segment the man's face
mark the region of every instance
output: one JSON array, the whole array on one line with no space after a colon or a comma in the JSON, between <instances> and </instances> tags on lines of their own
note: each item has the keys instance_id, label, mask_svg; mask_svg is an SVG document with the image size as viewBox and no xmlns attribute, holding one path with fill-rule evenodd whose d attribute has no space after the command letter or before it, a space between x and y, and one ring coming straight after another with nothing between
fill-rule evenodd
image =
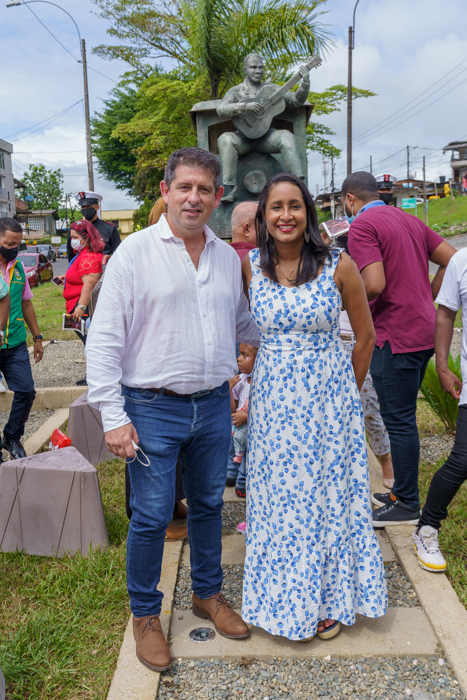
<instances>
[{"instance_id":1,"label":"man's face","mask_svg":"<svg viewBox=\"0 0 467 700\"><path fill-rule=\"evenodd\" d=\"M84 212L85 210L89 210L93 209L94 211L94 217L95 215L96 217L99 206L98 204L93 204L89 205L82 205L81 207L81 211Z\"/></svg>"},{"instance_id":2,"label":"man's face","mask_svg":"<svg viewBox=\"0 0 467 700\"><path fill-rule=\"evenodd\" d=\"M7 230L4 237L0 239L0 246L9 249L19 247L23 239L23 234Z\"/></svg>"},{"instance_id":3,"label":"man's face","mask_svg":"<svg viewBox=\"0 0 467 700\"><path fill-rule=\"evenodd\" d=\"M177 165L174 176L169 188L163 180L160 186L162 196L167 206L169 223L173 223L176 227L189 231L196 231L205 226L213 211L218 206L224 191L221 186L216 193L213 173L206 169L198 166Z\"/></svg>"},{"instance_id":4,"label":"man's face","mask_svg":"<svg viewBox=\"0 0 467 700\"><path fill-rule=\"evenodd\" d=\"M262 59L259 57L253 57L249 59L244 68L246 75L253 84L260 84L262 80L264 71L264 67Z\"/></svg>"}]
</instances>

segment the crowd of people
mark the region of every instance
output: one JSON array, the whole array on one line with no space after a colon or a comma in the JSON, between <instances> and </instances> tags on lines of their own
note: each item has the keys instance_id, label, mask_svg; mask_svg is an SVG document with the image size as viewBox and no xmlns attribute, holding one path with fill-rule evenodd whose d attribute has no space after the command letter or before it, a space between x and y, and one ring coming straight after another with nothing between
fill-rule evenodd
<instances>
[{"instance_id":1,"label":"crowd of people","mask_svg":"<svg viewBox=\"0 0 467 700\"><path fill-rule=\"evenodd\" d=\"M206 224L223 197L219 159L201 148L183 148L170 155L148 226L114 248L100 290L86 342L88 403L100 410L108 448L127 463L127 510L130 521L127 545L127 580L138 659L149 668L160 672L172 667L171 653L159 623L163 594L158 590L164 544L174 514L187 520L181 536L189 536L193 614L212 620L218 633L233 640L249 637L249 624L291 640L332 639L344 625L354 625L357 613L374 619L385 615L388 602L384 567L375 529L395 524L413 524L413 548L421 566L432 573L447 568L438 543L438 532L452 498L467 477L467 440L462 427L467 420L467 390L447 366L456 312L462 307L467 315L467 251L457 251L421 221L381 201L375 177L365 172L353 173L342 184L342 204L349 223L348 233L333 241L320 232L313 199L301 178L279 173L266 184L257 202L241 202L232 211L232 244L220 240ZM436 366L443 388L460 402L458 428L452 454L434 477L422 512L418 487L419 438L416 421L416 399L428 362L436 350ZM19 236L16 223L2 218L0 228L0 326L7 327L0 364L9 386L26 351L24 329L7 320L7 299L15 316L23 315L36 338L35 358L41 360L41 342L25 276L11 271ZM94 204L69 234L74 256L64 280L67 311L79 319L87 311L109 241L95 227ZM237 526L246 539L242 615L231 609L222 593L221 551L223 494L227 484L247 503L247 519ZM3 443L11 448L18 442L34 397L26 385L18 389ZM371 446L380 460L386 492L370 494L365 425ZM467 372L467 339L463 335L462 370ZM440 267L431 283L428 272L429 260Z\"/></svg>"}]
</instances>

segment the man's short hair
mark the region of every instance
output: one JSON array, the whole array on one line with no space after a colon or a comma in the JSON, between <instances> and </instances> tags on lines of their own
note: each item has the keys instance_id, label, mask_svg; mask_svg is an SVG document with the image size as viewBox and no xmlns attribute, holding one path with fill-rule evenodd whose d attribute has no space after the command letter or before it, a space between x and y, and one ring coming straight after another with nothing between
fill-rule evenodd
<instances>
[{"instance_id":1,"label":"man's short hair","mask_svg":"<svg viewBox=\"0 0 467 700\"><path fill-rule=\"evenodd\" d=\"M7 217L3 217L5 218L0 218L0 238L4 238L7 231L11 231L15 233L23 233L23 230L20 224L14 219Z\"/></svg>"},{"instance_id":2,"label":"man's short hair","mask_svg":"<svg viewBox=\"0 0 467 700\"><path fill-rule=\"evenodd\" d=\"M341 195L344 199L348 194L352 194L362 201L366 201L370 199L378 198L378 186L375 177L369 173L364 171L360 171L351 174L344 180L341 191Z\"/></svg>"},{"instance_id":3,"label":"man's short hair","mask_svg":"<svg viewBox=\"0 0 467 700\"><path fill-rule=\"evenodd\" d=\"M263 62L263 57L257 53L256 53L252 52L254 53L249 53L244 59L244 67L245 67L250 59L254 57L260 58Z\"/></svg>"},{"instance_id":4,"label":"man's short hair","mask_svg":"<svg viewBox=\"0 0 467 700\"><path fill-rule=\"evenodd\" d=\"M217 191L221 185L221 169L219 161L213 154L206 150L196 147L188 147L177 150L170 155L164 173L164 180L169 188L175 176L175 172L178 165L182 165L194 167L200 167L212 173L214 179L215 189Z\"/></svg>"}]
</instances>

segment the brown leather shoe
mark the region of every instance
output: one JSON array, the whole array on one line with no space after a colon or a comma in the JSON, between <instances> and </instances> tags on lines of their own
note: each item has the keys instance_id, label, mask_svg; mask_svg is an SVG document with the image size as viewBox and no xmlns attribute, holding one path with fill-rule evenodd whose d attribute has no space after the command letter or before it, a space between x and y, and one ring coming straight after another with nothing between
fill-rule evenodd
<instances>
[{"instance_id":1,"label":"brown leather shoe","mask_svg":"<svg viewBox=\"0 0 467 700\"><path fill-rule=\"evenodd\" d=\"M183 501L181 501L175 504L175 505L173 517L175 519L186 519L187 517L188 508Z\"/></svg>"},{"instance_id":2,"label":"brown leather shoe","mask_svg":"<svg viewBox=\"0 0 467 700\"><path fill-rule=\"evenodd\" d=\"M250 633L248 626L241 618L227 603L222 593L220 592L207 599L201 600L197 595L193 593L192 602L192 610L194 615L203 619L210 619L214 624L217 632L222 636L233 639L241 639L249 637Z\"/></svg>"},{"instance_id":3,"label":"brown leather shoe","mask_svg":"<svg viewBox=\"0 0 467 700\"><path fill-rule=\"evenodd\" d=\"M141 663L151 670L161 672L171 668L173 664L171 653L164 635L162 631L159 616L148 616L139 618L133 617L133 627L134 637L136 641L136 654Z\"/></svg>"},{"instance_id":4,"label":"brown leather shoe","mask_svg":"<svg viewBox=\"0 0 467 700\"><path fill-rule=\"evenodd\" d=\"M175 541L179 540L184 539L188 536L188 530L186 525L180 526L176 525L172 520L169 524L165 534L165 541Z\"/></svg>"}]
</instances>

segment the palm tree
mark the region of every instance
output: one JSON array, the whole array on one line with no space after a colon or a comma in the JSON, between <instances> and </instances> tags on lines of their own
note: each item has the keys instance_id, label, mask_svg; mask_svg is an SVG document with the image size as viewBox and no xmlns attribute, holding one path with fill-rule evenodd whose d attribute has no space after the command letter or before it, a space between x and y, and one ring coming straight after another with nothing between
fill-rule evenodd
<instances>
[{"instance_id":1,"label":"palm tree","mask_svg":"<svg viewBox=\"0 0 467 700\"><path fill-rule=\"evenodd\" d=\"M329 40L327 29L317 18L324 13L319 8L326 0L93 0L113 26L108 33L123 42L116 46L101 45L93 51L104 57L125 59L145 77L152 69L145 61L172 60L186 77L206 77L210 85L211 99L221 97L229 87L243 79L243 59L249 52L258 52L267 60L268 78L283 79L291 66L325 48Z\"/></svg>"}]
</instances>

